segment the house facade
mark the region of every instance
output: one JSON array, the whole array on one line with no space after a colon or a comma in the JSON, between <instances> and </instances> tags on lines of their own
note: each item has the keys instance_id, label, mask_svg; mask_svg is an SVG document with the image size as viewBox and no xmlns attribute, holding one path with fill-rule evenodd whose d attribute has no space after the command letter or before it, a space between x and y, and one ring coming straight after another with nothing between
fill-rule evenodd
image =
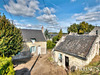
<instances>
[{"instance_id":1,"label":"house facade","mask_svg":"<svg viewBox=\"0 0 100 75\"><path fill-rule=\"evenodd\" d=\"M23 38L24 45L23 50L24 51L30 51L32 55L33 54L35 55L42 54L46 54L47 46L46 45L46 41L45 37L43 33L43 28L42 26L42 30L38 30L26 29L21 29L22 34Z\"/></svg>"},{"instance_id":2,"label":"house facade","mask_svg":"<svg viewBox=\"0 0 100 75\"><path fill-rule=\"evenodd\" d=\"M96 55L99 55L99 37L96 35L68 35L64 37L62 37L53 50L53 58L56 63L60 66L63 66L65 68L70 68L70 69L74 66L77 68L75 69L80 68L84 67L84 66L89 64Z\"/></svg>"},{"instance_id":3,"label":"house facade","mask_svg":"<svg viewBox=\"0 0 100 75\"><path fill-rule=\"evenodd\" d=\"M99 49L100 47L100 26L95 26L93 30L88 34L90 35L94 35L98 34L99 38Z\"/></svg>"}]
</instances>

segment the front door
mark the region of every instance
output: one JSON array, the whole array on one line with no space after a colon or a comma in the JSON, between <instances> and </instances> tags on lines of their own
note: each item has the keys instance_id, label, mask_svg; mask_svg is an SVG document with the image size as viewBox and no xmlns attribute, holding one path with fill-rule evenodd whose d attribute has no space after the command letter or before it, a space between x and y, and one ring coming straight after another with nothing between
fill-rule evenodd
<instances>
[{"instance_id":1,"label":"front door","mask_svg":"<svg viewBox=\"0 0 100 75\"><path fill-rule=\"evenodd\" d=\"M68 70L69 68L69 59L66 55L65 57L65 66Z\"/></svg>"},{"instance_id":2,"label":"front door","mask_svg":"<svg viewBox=\"0 0 100 75\"><path fill-rule=\"evenodd\" d=\"M38 55L41 54L41 46L38 46Z\"/></svg>"}]
</instances>

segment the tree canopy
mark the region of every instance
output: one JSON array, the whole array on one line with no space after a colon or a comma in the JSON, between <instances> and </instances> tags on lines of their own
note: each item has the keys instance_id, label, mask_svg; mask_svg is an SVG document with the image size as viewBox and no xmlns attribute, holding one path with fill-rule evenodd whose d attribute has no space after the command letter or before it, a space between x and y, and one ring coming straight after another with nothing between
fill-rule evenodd
<instances>
[{"instance_id":1,"label":"tree canopy","mask_svg":"<svg viewBox=\"0 0 100 75\"><path fill-rule=\"evenodd\" d=\"M0 55L1 57L4 53L4 55L10 57L8 56L14 55L20 51L21 51L23 47L22 44L22 38L21 34L20 29L16 28L14 25L13 26L7 18L6 20L6 17L3 13L3 17L0 13Z\"/></svg>"},{"instance_id":2,"label":"tree canopy","mask_svg":"<svg viewBox=\"0 0 100 75\"><path fill-rule=\"evenodd\" d=\"M83 21L84 22L82 22L79 24L73 23L75 24L72 24L69 28L68 26L68 31L67 29L68 33L73 32L80 34L84 34L86 32L90 32L94 27L94 26Z\"/></svg>"}]
</instances>

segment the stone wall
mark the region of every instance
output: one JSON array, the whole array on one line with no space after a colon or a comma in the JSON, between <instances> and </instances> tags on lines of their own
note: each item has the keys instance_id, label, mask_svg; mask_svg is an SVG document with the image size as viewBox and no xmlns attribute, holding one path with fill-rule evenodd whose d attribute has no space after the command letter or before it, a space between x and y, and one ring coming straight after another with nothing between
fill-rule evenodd
<instances>
[{"instance_id":1,"label":"stone wall","mask_svg":"<svg viewBox=\"0 0 100 75\"><path fill-rule=\"evenodd\" d=\"M41 48L41 54L46 54L47 46L46 47L46 42L34 42L36 43L28 42L24 43L30 48L28 49L29 51L32 46L36 46L36 52L33 54L37 55L38 53L38 46L42 47Z\"/></svg>"},{"instance_id":2,"label":"stone wall","mask_svg":"<svg viewBox=\"0 0 100 75\"><path fill-rule=\"evenodd\" d=\"M82 68L84 66L89 64L95 56L96 55L100 54L99 53L99 39L97 36L97 38L94 42L94 43L91 48L90 51L87 56L86 55L87 60L83 60L79 58L72 56L61 52L55 51L53 51L53 56L55 63L56 61L59 66L63 66L65 69L65 56L69 57L69 63L70 69L72 66L76 66L78 68ZM59 61L58 56L59 53L62 54L62 62Z\"/></svg>"}]
</instances>

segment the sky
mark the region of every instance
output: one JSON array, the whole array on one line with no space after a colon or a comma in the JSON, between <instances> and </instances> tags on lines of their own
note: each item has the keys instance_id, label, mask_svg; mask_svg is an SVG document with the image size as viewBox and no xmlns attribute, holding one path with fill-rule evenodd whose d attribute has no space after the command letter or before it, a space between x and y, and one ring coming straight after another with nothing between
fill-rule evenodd
<instances>
[{"instance_id":1,"label":"sky","mask_svg":"<svg viewBox=\"0 0 100 75\"><path fill-rule=\"evenodd\" d=\"M48 29L49 32L59 32L59 31L61 28L64 33L68 32L67 31L67 29L71 24L76 23L78 24L79 23L83 21L85 21L95 26L100 26L100 0L0 0L0 11L2 15L4 13L9 20L13 20L15 26L19 28L26 29L36 29L40 30L43 25L44 29Z\"/></svg>"}]
</instances>

